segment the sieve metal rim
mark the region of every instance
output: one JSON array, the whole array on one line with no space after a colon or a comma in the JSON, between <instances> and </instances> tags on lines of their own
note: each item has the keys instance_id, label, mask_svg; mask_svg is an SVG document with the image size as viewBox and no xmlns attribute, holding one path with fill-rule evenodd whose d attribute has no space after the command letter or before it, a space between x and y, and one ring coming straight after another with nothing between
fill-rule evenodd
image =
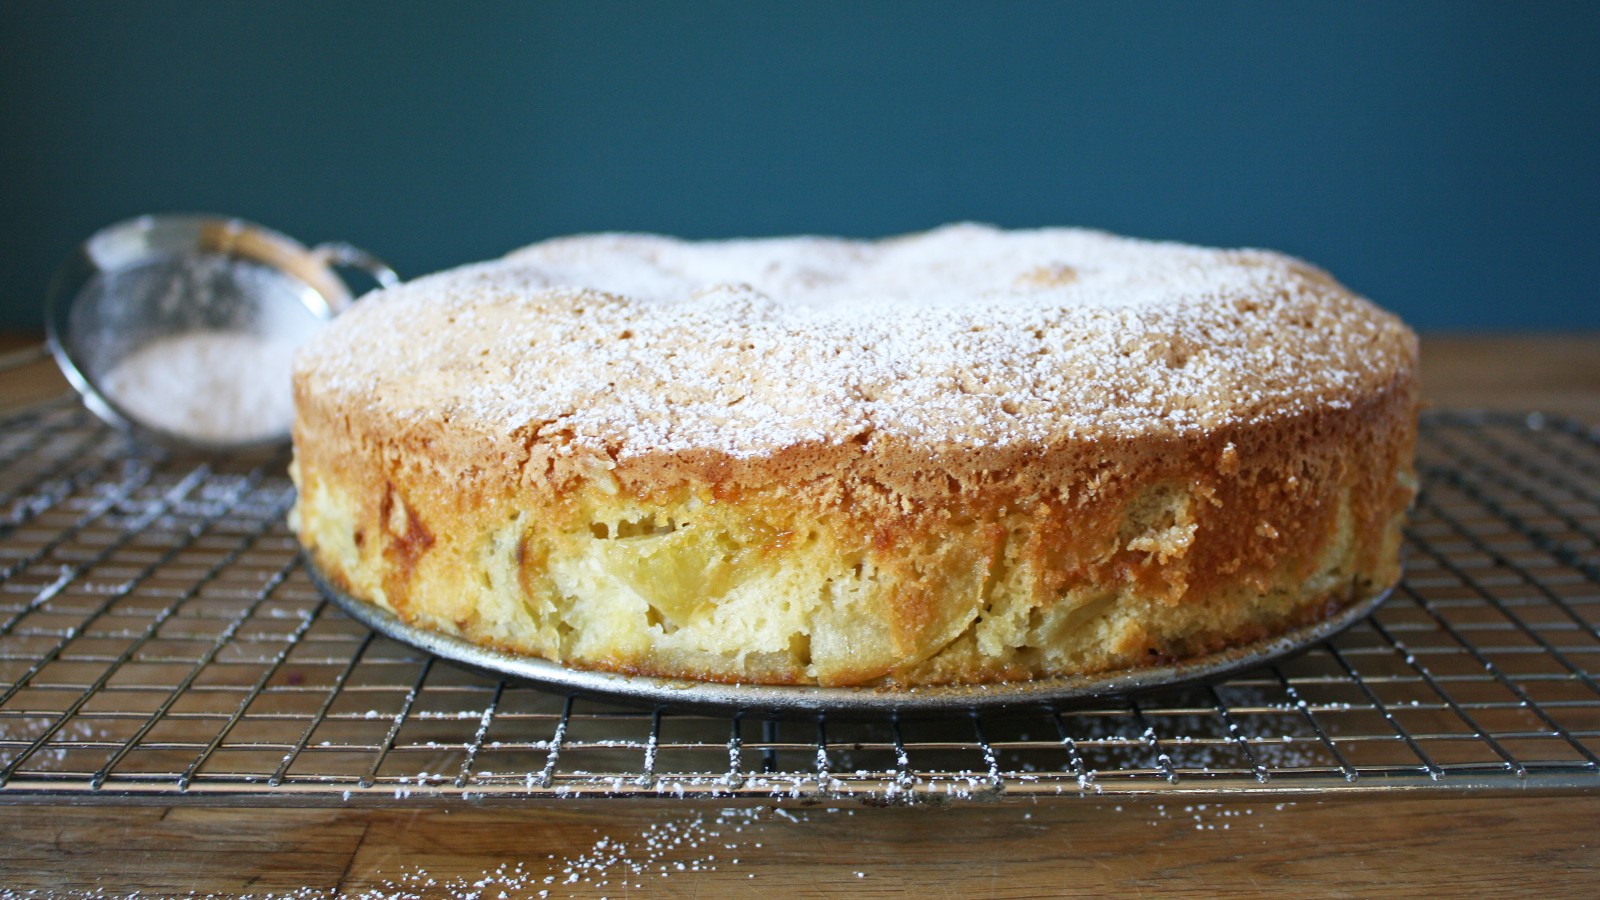
<instances>
[{"instance_id":1,"label":"sieve metal rim","mask_svg":"<svg viewBox=\"0 0 1600 900\"><path fill-rule=\"evenodd\" d=\"M199 213L145 214L101 228L79 245L57 271L47 290L45 305L46 345L64 376L82 398L86 407L98 418L122 432L169 449L209 454L244 453L282 446L290 439L287 432L245 442L213 442L181 435L140 422L98 386L87 361L79 358L70 341L72 304L93 278L142 262L170 258L187 251L217 254L260 262L307 286L311 292L301 295L311 315L326 322L353 303L352 292L333 267L348 266L364 270L384 288L400 283L395 271L376 256L340 241L309 247L284 234L241 218Z\"/></svg>"}]
</instances>

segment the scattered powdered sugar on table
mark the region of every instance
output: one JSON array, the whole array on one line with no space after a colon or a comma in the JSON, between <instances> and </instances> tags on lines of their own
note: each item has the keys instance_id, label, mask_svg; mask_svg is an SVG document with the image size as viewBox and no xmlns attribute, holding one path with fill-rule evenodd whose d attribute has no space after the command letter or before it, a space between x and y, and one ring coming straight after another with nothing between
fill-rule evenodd
<instances>
[{"instance_id":1,"label":"scattered powdered sugar on table","mask_svg":"<svg viewBox=\"0 0 1600 900\"><path fill-rule=\"evenodd\" d=\"M286 433L294 417L290 373L298 340L279 336L262 336L243 332L195 331L147 343L115 364L98 384L102 391L138 422L186 438L207 442L234 443L266 439Z\"/></svg>"},{"instance_id":2,"label":"scattered powdered sugar on table","mask_svg":"<svg viewBox=\"0 0 1600 900\"><path fill-rule=\"evenodd\" d=\"M790 811L780 807L744 807L691 813L656 820L626 839L600 833L588 848L575 854L535 853L505 861L472 875L437 875L417 864L364 888L346 890L306 887L295 890L216 894L192 892L182 896L192 900L334 900L418 900L437 896L460 900L503 900L583 896L622 897L717 871L759 887L761 882L756 871L737 872L757 861L775 838L788 838L778 829L822 819L857 815L854 809L830 808ZM1155 803L1148 799L1130 798L1121 802L1101 801L1100 816L1130 816L1152 827L1206 832L1259 831L1273 826L1276 815L1297 805L1292 801ZM0 900L55 897L94 898L129 895L103 889L55 891L0 889ZM1052 827L1035 819L1034 810L1017 810L1012 824L1020 828ZM873 878L870 868L851 869L845 874L852 880ZM717 883L695 883L692 890L714 892ZM771 886L778 895L790 892L791 884ZM865 817L882 813L871 809L859 811Z\"/></svg>"}]
</instances>

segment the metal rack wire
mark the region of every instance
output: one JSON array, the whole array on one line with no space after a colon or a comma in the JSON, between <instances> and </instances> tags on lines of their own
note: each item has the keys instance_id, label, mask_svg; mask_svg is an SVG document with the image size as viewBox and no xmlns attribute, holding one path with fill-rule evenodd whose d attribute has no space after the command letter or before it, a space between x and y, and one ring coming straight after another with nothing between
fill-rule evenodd
<instances>
[{"instance_id":1,"label":"metal rack wire","mask_svg":"<svg viewBox=\"0 0 1600 900\"><path fill-rule=\"evenodd\" d=\"M371 634L329 605L309 583L282 518L293 497L281 459L231 466L144 455L64 398L0 423L0 801L309 804L604 796L888 803L1115 793L1344 792L1378 789L1598 789L1600 778L1600 437L1565 422L1462 414L1429 415L1420 454L1425 487L1409 530L1407 579L1382 609L1346 633L1291 659L1221 682L1063 710L924 721L782 721L625 708L481 677Z\"/></svg>"}]
</instances>

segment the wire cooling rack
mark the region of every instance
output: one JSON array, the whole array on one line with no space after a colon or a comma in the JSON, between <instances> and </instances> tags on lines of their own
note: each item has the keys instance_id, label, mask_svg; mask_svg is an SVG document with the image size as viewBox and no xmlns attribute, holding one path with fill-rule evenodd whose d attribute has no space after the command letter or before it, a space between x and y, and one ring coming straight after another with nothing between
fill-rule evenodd
<instances>
[{"instance_id":1,"label":"wire cooling rack","mask_svg":"<svg viewBox=\"0 0 1600 900\"><path fill-rule=\"evenodd\" d=\"M623 708L474 675L371 633L331 607L311 585L283 519L293 495L280 458L251 467L146 456L65 398L0 423L0 802L388 803L600 796L892 803L1114 793L1347 792L1374 789L1600 789L1600 437L1569 422L1437 413L1425 419L1420 459L1424 488L1410 526L1406 580L1375 615L1299 656L1221 682L1046 713L991 714L923 721L786 721Z\"/></svg>"}]
</instances>

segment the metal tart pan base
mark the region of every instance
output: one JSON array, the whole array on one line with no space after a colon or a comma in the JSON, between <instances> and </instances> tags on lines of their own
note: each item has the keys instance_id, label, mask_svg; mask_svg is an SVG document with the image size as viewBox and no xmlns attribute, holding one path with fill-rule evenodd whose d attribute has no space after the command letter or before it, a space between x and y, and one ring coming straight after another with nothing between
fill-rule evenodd
<instances>
[{"instance_id":1,"label":"metal tart pan base","mask_svg":"<svg viewBox=\"0 0 1600 900\"><path fill-rule=\"evenodd\" d=\"M1091 675L1066 676L996 684L907 687L832 687L719 683L574 669L543 659L483 647L457 637L413 626L386 610L357 599L334 586L306 556L306 569L321 592L351 617L384 636L472 670L526 682L551 691L583 695L624 704L754 714L787 718L842 717L846 718L915 717L966 715L1010 709L1057 709L1099 703L1118 696L1218 679L1278 660L1330 638L1371 614L1388 596L1389 590L1352 604L1326 618L1261 641L1174 663Z\"/></svg>"}]
</instances>

